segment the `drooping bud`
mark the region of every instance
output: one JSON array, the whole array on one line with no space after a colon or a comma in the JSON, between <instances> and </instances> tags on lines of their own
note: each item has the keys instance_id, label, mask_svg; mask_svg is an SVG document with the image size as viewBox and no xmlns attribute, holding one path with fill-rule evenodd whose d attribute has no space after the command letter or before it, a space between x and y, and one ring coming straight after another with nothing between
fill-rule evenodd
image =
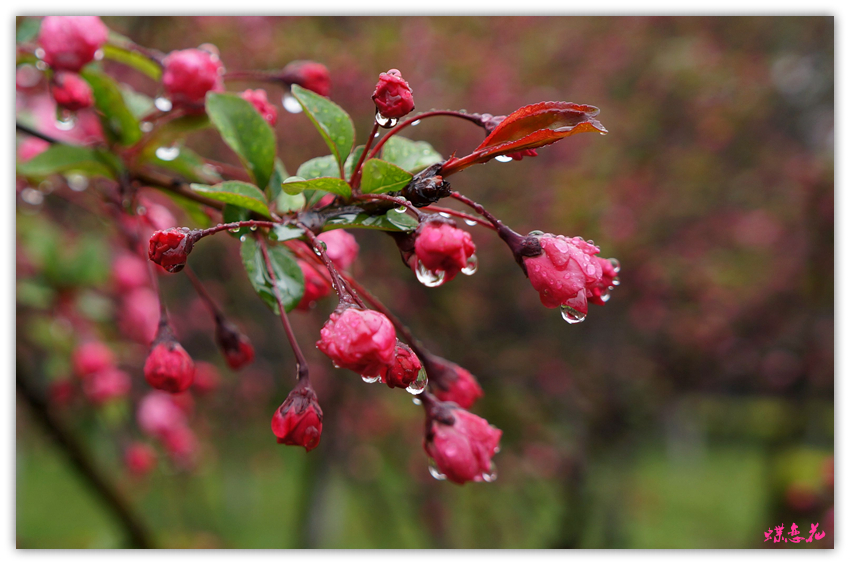
<instances>
[{"instance_id":1,"label":"drooping bud","mask_svg":"<svg viewBox=\"0 0 850 565\"><path fill-rule=\"evenodd\" d=\"M299 259L297 261L303 273L305 288L304 293L296 309L304 311L308 310L319 300L329 295L332 289L330 283L323 277L319 273L314 267L305 261Z\"/></svg>"},{"instance_id":2,"label":"drooping bud","mask_svg":"<svg viewBox=\"0 0 850 565\"><path fill-rule=\"evenodd\" d=\"M157 461L156 452L149 445L139 442L135 442L128 446L124 453L124 461L128 471L132 474L138 476L142 476L147 474L155 468Z\"/></svg>"},{"instance_id":3,"label":"drooping bud","mask_svg":"<svg viewBox=\"0 0 850 565\"><path fill-rule=\"evenodd\" d=\"M217 316L216 321L215 339L217 344L224 355L227 363L230 368L234 370L238 370L252 362L255 355L255 351L248 337L241 333L236 326L224 319Z\"/></svg>"},{"instance_id":4,"label":"drooping bud","mask_svg":"<svg viewBox=\"0 0 850 565\"><path fill-rule=\"evenodd\" d=\"M186 425L186 416L184 412L174 401L172 396L158 391L151 391L139 403L136 416L137 422L141 430L147 434L156 437L162 437L169 431Z\"/></svg>"},{"instance_id":5,"label":"drooping bud","mask_svg":"<svg viewBox=\"0 0 850 565\"><path fill-rule=\"evenodd\" d=\"M385 73L381 73L372 98L381 117L392 120L400 118L411 112L414 108L414 102L411 88L397 69L391 69Z\"/></svg>"},{"instance_id":6,"label":"drooping bud","mask_svg":"<svg viewBox=\"0 0 850 565\"><path fill-rule=\"evenodd\" d=\"M391 388L406 388L412 383L417 380L422 367L420 360L407 344L397 341L395 351L395 358L392 364L387 367L381 374L382 380Z\"/></svg>"},{"instance_id":7,"label":"drooping bud","mask_svg":"<svg viewBox=\"0 0 850 565\"><path fill-rule=\"evenodd\" d=\"M173 228L155 232L150 238L148 255L150 260L158 264L171 273L179 272L184 268L197 237L196 233L187 228Z\"/></svg>"},{"instance_id":8,"label":"drooping bud","mask_svg":"<svg viewBox=\"0 0 850 565\"><path fill-rule=\"evenodd\" d=\"M454 222L438 216L431 216L428 221L422 222L417 229L415 244L415 250L416 258L424 268L433 273L444 273L441 284L452 280L458 273L467 268L471 261L475 261L475 255L476 248L469 233L454 227Z\"/></svg>"},{"instance_id":9,"label":"drooping bud","mask_svg":"<svg viewBox=\"0 0 850 565\"><path fill-rule=\"evenodd\" d=\"M294 61L285 66L282 72L281 77L283 81L289 84L297 84L306 89L326 97L330 94L331 86L329 70L323 65L314 61L301 60Z\"/></svg>"},{"instance_id":10,"label":"drooping bud","mask_svg":"<svg viewBox=\"0 0 850 565\"><path fill-rule=\"evenodd\" d=\"M103 404L112 400L125 397L130 391L131 387L131 377L125 372L114 367L110 367L94 373L85 378L82 384L83 392L90 401L95 404Z\"/></svg>"},{"instance_id":11,"label":"drooping bud","mask_svg":"<svg viewBox=\"0 0 850 565\"><path fill-rule=\"evenodd\" d=\"M359 246L354 236L342 229L329 230L318 235L318 239L326 243L326 254L334 263L337 268L341 270L348 270L356 259L359 251Z\"/></svg>"},{"instance_id":12,"label":"drooping bud","mask_svg":"<svg viewBox=\"0 0 850 565\"><path fill-rule=\"evenodd\" d=\"M90 86L79 74L71 72L56 72L51 82L51 93L58 106L70 111L76 111L91 107L94 103L94 99L92 90Z\"/></svg>"},{"instance_id":13,"label":"drooping bud","mask_svg":"<svg viewBox=\"0 0 850 565\"><path fill-rule=\"evenodd\" d=\"M321 338L316 344L319 350L326 354L334 363L336 367L349 369L366 377L377 377L385 367L392 364L395 356L396 332L390 320L380 313L350 305L332 313L320 332Z\"/></svg>"},{"instance_id":14,"label":"drooping bud","mask_svg":"<svg viewBox=\"0 0 850 565\"><path fill-rule=\"evenodd\" d=\"M131 339L146 346L150 344L155 337L158 329L160 315L159 306L159 299L155 291L148 287L136 287L122 298L118 316L118 326L122 333Z\"/></svg>"},{"instance_id":15,"label":"drooping bud","mask_svg":"<svg viewBox=\"0 0 850 565\"><path fill-rule=\"evenodd\" d=\"M495 479L495 468L491 460L497 452L502 432L489 424L486 420L454 405L433 400L427 408L426 433L424 444L426 452L433 461L436 468L431 471L438 478L445 478L458 484L463 484L470 481L477 482L485 481L489 482Z\"/></svg>"},{"instance_id":16,"label":"drooping bud","mask_svg":"<svg viewBox=\"0 0 850 565\"><path fill-rule=\"evenodd\" d=\"M113 367L115 362L114 354L106 345L98 341L89 341L77 347L72 355L72 364L75 374L82 379L94 373Z\"/></svg>"},{"instance_id":17,"label":"drooping bud","mask_svg":"<svg viewBox=\"0 0 850 565\"><path fill-rule=\"evenodd\" d=\"M426 361L426 367L430 381L433 387L434 395L442 401L457 403L461 408L468 409L480 398L485 394L475 377L467 370L452 362L431 354Z\"/></svg>"},{"instance_id":18,"label":"drooping bud","mask_svg":"<svg viewBox=\"0 0 850 565\"><path fill-rule=\"evenodd\" d=\"M201 49L186 49L171 52L163 61L164 69L162 80L165 91L173 105L183 107L194 107L203 108L206 93L210 91L217 92L225 91L223 81L224 67L217 55Z\"/></svg>"},{"instance_id":19,"label":"drooping bud","mask_svg":"<svg viewBox=\"0 0 850 565\"><path fill-rule=\"evenodd\" d=\"M94 59L97 51L107 42L108 30L98 16L47 16L42 20L38 38L38 43L44 52L43 58L46 63L56 70L65 70L77 72L85 65Z\"/></svg>"},{"instance_id":20,"label":"drooping bud","mask_svg":"<svg viewBox=\"0 0 850 565\"><path fill-rule=\"evenodd\" d=\"M277 122L278 115L276 107L269 102L266 91L262 89L251 90L247 89L240 94L241 97L251 103L268 123L273 127Z\"/></svg>"},{"instance_id":21,"label":"drooping bud","mask_svg":"<svg viewBox=\"0 0 850 565\"><path fill-rule=\"evenodd\" d=\"M309 385L299 386L291 391L284 403L276 410L271 422L272 430L280 444L302 446L308 452L318 446L321 437L323 413L318 403L315 392Z\"/></svg>"},{"instance_id":22,"label":"drooping bud","mask_svg":"<svg viewBox=\"0 0 850 565\"><path fill-rule=\"evenodd\" d=\"M144 373L146 381L154 388L173 393L183 392L192 384L195 372L194 362L187 352L176 340L171 329L166 322L161 321L158 332L144 366Z\"/></svg>"},{"instance_id":23,"label":"drooping bud","mask_svg":"<svg viewBox=\"0 0 850 565\"><path fill-rule=\"evenodd\" d=\"M116 291L120 293L125 293L137 288L147 286L150 282L150 277L146 261L140 256L133 253L122 252L113 260L111 272L114 286Z\"/></svg>"}]
</instances>

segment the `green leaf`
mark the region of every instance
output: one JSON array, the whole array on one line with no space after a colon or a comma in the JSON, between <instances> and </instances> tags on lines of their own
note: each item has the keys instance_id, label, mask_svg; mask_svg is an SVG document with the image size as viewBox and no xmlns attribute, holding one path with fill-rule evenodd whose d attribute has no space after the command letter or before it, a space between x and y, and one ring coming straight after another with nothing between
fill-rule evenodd
<instances>
[{"instance_id":1,"label":"green leaf","mask_svg":"<svg viewBox=\"0 0 850 565\"><path fill-rule=\"evenodd\" d=\"M251 211L245 208L231 204L226 204L222 212L222 217L223 223L230 223L248 220L251 215ZM235 231L228 230L228 233L239 240L243 235L249 234L251 231L249 227L242 227Z\"/></svg>"},{"instance_id":2,"label":"green leaf","mask_svg":"<svg viewBox=\"0 0 850 565\"><path fill-rule=\"evenodd\" d=\"M305 162L297 169L296 176L306 179L312 179L322 177L331 177L339 175L339 167L333 154L312 159Z\"/></svg>"},{"instance_id":3,"label":"green leaf","mask_svg":"<svg viewBox=\"0 0 850 565\"><path fill-rule=\"evenodd\" d=\"M26 17L22 17L20 23L17 27L16 32L16 43L25 43L35 40L40 30L41 20L40 18Z\"/></svg>"},{"instance_id":4,"label":"green leaf","mask_svg":"<svg viewBox=\"0 0 850 565\"><path fill-rule=\"evenodd\" d=\"M174 159L166 161L158 157L154 149L150 148L145 153L143 162L155 165L176 173L185 179L189 182L195 182L205 184L214 184L220 182L222 179L215 169L208 166L200 155L188 148L184 147L180 147L179 154Z\"/></svg>"},{"instance_id":5,"label":"green leaf","mask_svg":"<svg viewBox=\"0 0 850 565\"><path fill-rule=\"evenodd\" d=\"M256 186L251 184L239 181L228 181L212 186L200 184L190 184L191 188L196 192L210 198L229 204L237 205L266 216L270 218L270 213L266 202L264 193Z\"/></svg>"},{"instance_id":6,"label":"green leaf","mask_svg":"<svg viewBox=\"0 0 850 565\"><path fill-rule=\"evenodd\" d=\"M158 82L162 74L162 67L157 63L138 52L119 45L108 43L103 48L104 58L110 60L129 66Z\"/></svg>"},{"instance_id":7,"label":"green leaf","mask_svg":"<svg viewBox=\"0 0 850 565\"><path fill-rule=\"evenodd\" d=\"M282 192L281 192L275 201L276 209L279 213L284 213L292 211L298 211L303 209L306 202L305 197L303 193L292 195Z\"/></svg>"},{"instance_id":8,"label":"green leaf","mask_svg":"<svg viewBox=\"0 0 850 565\"><path fill-rule=\"evenodd\" d=\"M167 195L172 200L183 209L183 210L195 224L198 227L205 228L210 226L211 222L210 217L205 213L202 205L179 194L168 192Z\"/></svg>"},{"instance_id":9,"label":"green leaf","mask_svg":"<svg viewBox=\"0 0 850 565\"><path fill-rule=\"evenodd\" d=\"M321 190L346 197L351 197L351 189L347 182L339 178L333 177L325 177L307 180L300 179L299 177L291 177L281 185L283 191L290 195L298 194L306 190Z\"/></svg>"},{"instance_id":10,"label":"green leaf","mask_svg":"<svg viewBox=\"0 0 850 565\"><path fill-rule=\"evenodd\" d=\"M149 114L155 109L154 100L150 97L134 90L129 86L125 84L119 85L125 104L135 118L139 120L143 117Z\"/></svg>"},{"instance_id":11,"label":"green leaf","mask_svg":"<svg viewBox=\"0 0 850 565\"><path fill-rule=\"evenodd\" d=\"M236 152L251 175L257 186L267 187L273 172L276 150L275 136L271 127L251 103L234 94L208 92L206 99L206 110L213 125L217 128L226 144Z\"/></svg>"},{"instance_id":12,"label":"green leaf","mask_svg":"<svg viewBox=\"0 0 850 565\"><path fill-rule=\"evenodd\" d=\"M124 146L128 146L137 142L143 136L137 119L126 105L122 91L118 84L108 76L94 69L88 68L81 72L81 76L88 82L92 89L96 107L99 111L101 122L108 137Z\"/></svg>"},{"instance_id":13,"label":"green leaf","mask_svg":"<svg viewBox=\"0 0 850 565\"><path fill-rule=\"evenodd\" d=\"M54 144L45 151L25 163L17 164L16 169L17 173L24 176L43 177L51 174L73 170L77 170L92 176L99 175L109 178L116 178L116 176L110 156L101 151L83 147Z\"/></svg>"},{"instance_id":14,"label":"green leaf","mask_svg":"<svg viewBox=\"0 0 850 565\"><path fill-rule=\"evenodd\" d=\"M279 159L275 159L275 167L273 173L266 190L267 197L269 202L274 202L278 197L281 192L281 185L283 181L289 177L289 176L283 164Z\"/></svg>"},{"instance_id":15,"label":"green leaf","mask_svg":"<svg viewBox=\"0 0 850 565\"><path fill-rule=\"evenodd\" d=\"M377 159L370 159L364 163L361 184L361 189L363 193L383 193L397 191L403 189L410 181L413 177L413 175L402 169L388 162Z\"/></svg>"},{"instance_id":16,"label":"green leaf","mask_svg":"<svg viewBox=\"0 0 850 565\"><path fill-rule=\"evenodd\" d=\"M278 224L271 230L271 235L275 240L280 242L300 238L304 235L304 230L294 226L283 224Z\"/></svg>"},{"instance_id":17,"label":"green leaf","mask_svg":"<svg viewBox=\"0 0 850 565\"><path fill-rule=\"evenodd\" d=\"M358 228L373 229L385 231L413 231L418 225L418 221L409 215L392 208L386 214L377 216L368 214L364 212L353 211L340 213L326 220L324 227L324 231L340 228Z\"/></svg>"},{"instance_id":18,"label":"green leaf","mask_svg":"<svg viewBox=\"0 0 850 565\"><path fill-rule=\"evenodd\" d=\"M365 146L361 145L355 148L346 160L344 167L344 178L350 179L352 175L353 169L359 160L362 154L365 149Z\"/></svg>"},{"instance_id":19,"label":"green leaf","mask_svg":"<svg viewBox=\"0 0 850 565\"><path fill-rule=\"evenodd\" d=\"M443 161L441 155L428 143L424 141L414 141L397 135L388 139L382 149L382 159L414 174L433 164Z\"/></svg>"},{"instance_id":20,"label":"green leaf","mask_svg":"<svg viewBox=\"0 0 850 565\"><path fill-rule=\"evenodd\" d=\"M330 100L297 85L292 85L292 95L298 100L307 116L317 128L340 165L344 164L353 147L355 136L354 124L348 114L339 106Z\"/></svg>"},{"instance_id":21,"label":"green leaf","mask_svg":"<svg viewBox=\"0 0 850 565\"><path fill-rule=\"evenodd\" d=\"M300 267L289 251L282 247L268 246L268 252L277 286L280 293L285 310L290 311L299 303L304 292L304 278ZM279 313L271 278L267 269L261 248L255 238L249 237L243 242L241 250L242 259L250 282L255 290L262 299L275 313Z\"/></svg>"}]
</instances>

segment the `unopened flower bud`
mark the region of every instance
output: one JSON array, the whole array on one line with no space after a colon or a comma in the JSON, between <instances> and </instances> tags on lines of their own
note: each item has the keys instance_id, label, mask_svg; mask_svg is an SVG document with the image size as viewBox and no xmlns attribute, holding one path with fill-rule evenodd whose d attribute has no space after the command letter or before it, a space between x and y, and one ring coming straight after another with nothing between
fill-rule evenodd
<instances>
[{"instance_id":1,"label":"unopened flower bud","mask_svg":"<svg viewBox=\"0 0 850 565\"><path fill-rule=\"evenodd\" d=\"M236 326L225 320L217 317L215 336L216 342L224 355L227 363L230 368L234 370L238 370L252 362L255 355L255 351L248 337L241 333Z\"/></svg>"},{"instance_id":2,"label":"unopened flower bud","mask_svg":"<svg viewBox=\"0 0 850 565\"><path fill-rule=\"evenodd\" d=\"M112 400L125 397L130 391L131 387L131 377L125 372L114 367L110 367L89 375L83 381L83 392L90 401L95 404L103 404Z\"/></svg>"},{"instance_id":3,"label":"unopened flower bud","mask_svg":"<svg viewBox=\"0 0 850 565\"><path fill-rule=\"evenodd\" d=\"M356 260L359 250L359 246L354 236L345 230L339 229L323 232L317 237L327 245L326 254L334 263L338 269L347 271Z\"/></svg>"},{"instance_id":4,"label":"unopened flower bud","mask_svg":"<svg viewBox=\"0 0 850 565\"><path fill-rule=\"evenodd\" d=\"M462 269L466 268L476 249L471 236L468 232L454 227L452 222L436 216L437 220L423 222L418 228L415 243L415 254L420 263L430 271L435 272L440 271L445 272L445 282L452 280Z\"/></svg>"},{"instance_id":5,"label":"unopened flower bud","mask_svg":"<svg viewBox=\"0 0 850 565\"><path fill-rule=\"evenodd\" d=\"M434 395L442 401L453 402L465 409L469 409L484 393L478 382L470 372L462 367L442 358L432 355L428 359L427 368L434 391Z\"/></svg>"},{"instance_id":6,"label":"unopened flower bud","mask_svg":"<svg viewBox=\"0 0 850 565\"><path fill-rule=\"evenodd\" d=\"M139 403L136 416L137 422L141 430L147 434L156 437L161 437L171 430L186 425L186 416L183 410L173 401L173 396L157 391L151 391Z\"/></svg>"},{"instance_id":7,"label":"unopened flower bud","mask_svg":"<svg viewBox=\"0 0 850 565\"><path fill-rule=\"evenodd\" d=\"M395 352L395 358L392 364L388 366L381 375L383 382L387 384L390 388L406 388L418 378L422 365L419 359L409 346L403 343L397 341Z\"/></svg>"},{"instance_id":8,"label":"unopened flower bud","mask_svg":"<svg viewBox=\"0 0 850 565\"><path fill-rule=\"evenodd\" d=\"M98 341L89 341L77 347L72 355L72 364L75 374L82 379L94 373L113 367L115 362L114 354L106 345Z\"/></svg>"},{"instance_id":9,"label":"unopened flower bud","mask_svg":"<svg viewBox=\"0 0 850 565\"><path fill-rule=\"evenodd\" d=\"M224 85L223 81L224 67L218 56L201 49L186 49L171 52L163 61L164 69L162 80L166 93L175 106L188 107L202 107L207 91L220 92L224 91Z\"/></svg>"},{"instance_id":10,"label":"unopened flower bud","mask_svg":"<svg viewBox=\"0 0 850 565\"><path fill-rule=\"evenodd\" d=\"M392 323L383 314L370 310L364 310L354 306L350 306L332 313L320 332L321 339L316 343L317 347L333 361L336 367L349 369L364 376L371 377L378 376L385 367L392 364L395 355L396 333Z\"/></svg>"},{"instance_id":11,"label":"unopened flower bud","mask_svg":"<svg viewBox=\"0 0 850 565\"><path fill-rule=\"evenodd\" d=\"M252 90L248 89L239 94L242 98L250 102L267 122L272 126L276 125L278 116L276 107L268 101L267 92L262 89Z\"/></svg>"},{"instance_id":12,"label":"unopened flower bud","mask_svg":"<svg viewBox=\"0 0 850 565\"><path fill-rule=\"evenodd\" d=\"M155 468L157 461L156 452L149 445L138 442L134 442L124 451L124 461L128 471L132 474L138 476L142 476L147 474Z\"/></svg>"},{"instance_id":13,"label":"unopened flower bud","mask_svg":"<svg viewBox=\"0 0 850 565\"><path fill-rule=\"evenodd\" d=\"M125 293L137 288L147 286L150 282L150 277L147 262L140 256L134 253L122 252L113 260L111 272L115 290L121 293Z\"/></svg>"},{"instance_id":14,"label":"unopened flower bud","mask_svg":"<svg viewBox=\"0 0 850 565\"><path fill-rule=\"evenodd\" d=\"M298 387L292 391L282 405L276 410L271 423L272 430L280 444L302 446L308 452L318 446L321 437L323 413L318 403L315 391L307 385Z\"/></svg>"},{"instance_id":15,"label":"unopened flower bud","mask_svg":"<svg viewBox=\"0 0 850 565\"><path fill-rule=\"evenodd\" d=\"M98 16L47 16L42 20L38 38L38 43L44 52L43 58L46 63L56 70L65 70L77 72L85 65L94 59L96 52L107 42L108 30Z\"/></svg>"},{"instance_id":16,"label":"unopened flower bud","mask_svg":"<svg viewBox=\"0 0 850 565\"><path fill-rule=\"evenodd\" d=\"M385 73L381 73L372 98L376 105L378 111L384 118L397 119L406 115L414 109L414 102L411 88L397 69L391 69Z\"/></svg>"},{"instance_id":17,"label":"unopened flower bud","mask_svg":"<svg viewBox=\"0 0 850 565\"><path fill-rule=\"evenodd\" d=\"M221 378L218 368L210 362L200 361L196 363L195 377L191 388L200 395L208 394L215 391L220 386Z\"/></svg>"},{"instance_id":18,"label":"unopened flower bud","mask_svg":"<svg viewBox=\"0 0 850 565\"><path fill-rule=\"evenodd\" d=\"M158 264L171 273L179 272L184 268L197 237L187 228L172 228L155 232L150 238L148 255L150 260Z\"/></svg>"},{"instance_id":19,"label":"unopened flower bud","mask_svg":"<svg viewBox=\"0 0 850 565\"><path fill-rule=\"evenodd\" d=\"M178 465L185 468L190 467L194 464L199 445L196 435L191 429L185 426L181 426L170 430L164 434L162 438L163 444L172 460Z\"/></svg>"},{"instance_id":20,"label":"unopened flower bud","mask_svg":"<svg viewBox=\"0 0 850 565\"><path fill-rule=\"evenodd\" d=\"M297 310L307 311L319 300L329 295L332 289L330 283L323 277L319 273L315 267L305 261L299 259L298 262L303 274L305 283L305 290L299 303L296 307Z\"/></svg>"},{"instance_id":21,"label":"unopened flower bud","mask_svg":"<svg viewBox=\"0 0 850 565\"><path fill-rule=\"evenodd\" d=\"M458 484L463 484L469 481L477 482L493 480L494 469L491 459L497 452L502 432L482 418L450 404L442 404L441 409L447 417L428 417L426 424L426 435L424 445L426 452L433 460L438 471L447 479Z\"/></svg>"},{"instance_id":22,"label":"unopened flower bud","mask_svg":"<svg viewBox=\"0 0 850 565\"><path fill-rule=\"evenodd\" d=\"M76 111L91 107L94 103L94 99L92 90L90 86L79 74L71 72L58 72L54 74L51 84L51 93L58 106L70 111Z\"/></svg>"},{"instance_id":23,"label":"unopened flower bud","mask_svg":"<svg viewBox=\"0 0 850 565\"><path fill-rule=\"evenodd\" d=\"M176 340L167 324L161 322L158 334L144 366L145 379L152 387L169 392L174 393L185 391L193 382L195 371L194 362L187 352Z\"/></svg>"},{"instance_id":24,"label":"unopened flower bud","mask_svg":"<svg viewBox=\"0 0 850 565\"><path fill-rule=\"evenodd\" d=\"M302 60L304 61L294 61L285 66L282 72L282 79L289 84L297 84L306 89L326 97L330 94L331 84L329 71L325 66L319 63L312 61Z\"/></svg>"}]
</instances>

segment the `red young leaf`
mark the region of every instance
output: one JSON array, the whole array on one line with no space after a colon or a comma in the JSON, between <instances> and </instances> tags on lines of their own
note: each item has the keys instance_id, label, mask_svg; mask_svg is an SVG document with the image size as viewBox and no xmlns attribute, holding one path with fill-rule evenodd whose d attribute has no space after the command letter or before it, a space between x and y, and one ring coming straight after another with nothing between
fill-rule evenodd
<instances>
[{"instance_id":1,"label":"red young leaf","mask_svg":"<svg viewBox=\"0 0 850 565\"><path fill-rule=\"evenodd\" d=\"M605 134L608 130L594 117L600 112L596 107L565 102L542 102L521 108L505 118L473 153L459 159L450 159L443 167L441 173L443 177L464 169L474 164L483 163L497 156L551 144L565 137L578 133L595 131Z\"/></svg>"}]
</instances>

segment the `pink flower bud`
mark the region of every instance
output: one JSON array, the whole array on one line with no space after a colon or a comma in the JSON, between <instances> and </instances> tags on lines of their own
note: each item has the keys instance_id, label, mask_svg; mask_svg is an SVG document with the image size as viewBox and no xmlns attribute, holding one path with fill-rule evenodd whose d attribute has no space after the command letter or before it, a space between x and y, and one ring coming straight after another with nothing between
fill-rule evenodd
<instances>
[{"instance_id":1,"label":"pink flower bud","mask_svg":"<svg viewBox=\"0 0 850 565\"><path fill-rule=\"evenodd\" d=\"M296 307L298 310L307 311L319 300L329 295L332 289L330 283L323 277L319 273L312 265L302 260L297 260L304 276L305 284L305 291L299 303Z\"/></svg>"},{"instance_id":2,"label":"pink flower bud","mask_svg":"<svg viewBox=\"0 0 850 565\"><path fill-rule=\"evenodd\" d=\"M184 348L177 342L168 326L161 323L159 331L144 366L145 379L152 387L174 393L185 391L192 384L195 372L194 362Z\"/></svg>"},{"instance_id":3,"label":"pink flower bud","mask_svg":"<svg viewBox=\"0 0 850 565\"><path fill-rule=\"evenodd\" d=\"M42 20L38 39L38 43L44 52L43 60L56 70L78 71L95 57L95 53L107 42L108 30L98 16L47 16Z\"/></svg>"},{"instance_id":4,"label":"pink flower bud","mask_svg":"<svg viewBox=\"0 0 850 565\"><path fill-rule=\"evenodd\" d=\"M429 366L429 376L432 382L435 396L442 401L453 402L465 409L469 409L477 399L482 397L484 393L474 376L467 370L442 358L431 356Z\"/></svg>"},{"instance_id":5,"label":"pink flower bud","mask_svg":"<svg viewBox=\"0 0 850 565\"><path fill-rule=\"evenodd\" d=\"M465 231L452 226L451 223L438 220L433 220L422 223L418 231L415 242L415 254L420 263L430 271L445 271L445 282L452 280L462 269L466 268L470 258L474 255L476 248L469 233Z\"/></svg>"},{"instance_id":6,"label":"pink flower bud","mask_svg":"<svg viewBox=\"0 0 850 565\"><path fill-rule=\"evenodd\" d=\"M157 231L150 238L148 255L150 260L158 264L171 273L179 272L184 268L195 241L193 234L188 228L173 228L162 231Z\"/></svg>"},{"instance_id":7,"label":"pink flower bud","mask_svg":"<svg viewBox=\"0 0 850 565\"><path fill-rule=\"evenodd\" d=\"M359 251L359 247L354 236L347 232L341 229L337 229L321 233L317 238L326 243L327 248L326 251L327 256L332 260L337 268L341 270L348 270L356 259Z\"/></svg>"},{"instance_id":8,"label":"pink flower bud","mask_svg":"<svg viewBox=\"0 0 850 565\"><path fill-rule=\"evenodd\" d=\"M159 299L156 293L150 287L138 287L125 295L122 299L118 317L118 326L122 333L131 339L146 346L150 344L155 337L158 328L160 315L159 306Z\"/></svg>"},{"instance_id":9,"label":"pink flower bud","mask_svg":"<svg viewBox=\"0 0 850 565\"><path fill-rule=\"evenodd\" d=\"M224 66L215 54L199 49L185 49L171 52L163 61L164 69L162 80L166 93L175 106L203 106L206 93L210 91L219 92L225 91L223 82Z\"/></svg>"},{"instance_id":10,"label":"pink flower bud","mask_svg":"<svg viewBox=\"0 0 850 565\"><path fill-rule=\"evenodd\" d=\"M316 346L331 359L337 368L345 368L367 377L378 376L385 367L392 364L395 356L396 332L391 322L384 315L372 310L364 310L350 305L343 310L332 313L320 332L321 337Z\"/></svg>"},{"instance_id":11,"label":"pink flower bud","mask_svg":"<svg viewBox=\"0 0 850 565\"><path fill-rule=\"evenodd\" d=\"M91 107L94 103L94 99L92 90L89 84L78 74L71 72L57 72L53 77L51 84L51 92L58 106L67 110L76 111Z\"/></svg>"},{"instance_id":12,"label":"pink flower bud","mask_svg":"<svg viewBox=\"0 0 850 565\"><path fill-rule=\"evenodd\" d=\"M84 378L96 372L104 370L113 367L115 363L115 359L111 349L101 342L97 341L90 341L77 347L72 355L72 365L75 373L79 378Z\"/></svg>"},{"instance_id":13,"label":"pink flower bud","mask_svg":"<svg viewBox=\"0 0 850 565\"><path fill-rule=\"evenodd\" d=\"M243 334L232 324L226 320L216 318L216 325L215 338L218 346L222 352L229 367L234 370L238 370L252 362L255 356L255 351L248 337Z\"/></svg>"},{"instance_id":14,"label":"pink flower bud","mask_svg":"<svg viewBox=\"0 0 850 565\"><path fill-rule=\"evenodd\" d=\"M248 89L240 94L242 98L250 102L270 125L273 126L277 123L277 110L275 106L268 101L266 90L260 89L253 90Z\"/></svg>"},{"instance_id":15,"label":"pink flower bud","mask_svg":"<svg viewBox=\"0 0 850 565\"><path fill-rule=\"evenodd\" d=\"M137 476L142 476L147 474L155 468L157 461L156 452L149 445L139 442L135 442L128 446L124 453L124 463L130 473Z\"/></svg>"},{"instance_id":16,"label":"pink flower bud","mask_svg":"<svg viewBox=\"0 0 850 565\"><path fill-rule=\"evenodd\" d=\"M174 401L171 395L156 391L149 393L140 401L137 411L137 423L142 431L154 437L164 436L168 431L186 425L186 415Z\"/></svg>"},{"instance_id":17,"label":"pink flower bud","mask_svg":"<svg viewBox=\"0 0 850 565\"><path fill-rule=\"evenodd\" d=\"M83 392L90 401L95 404L103 404L111 400L125 397L129 392L131 388L131 378L127 373L116 368L110 367L94 373L90 375L83 380Z\"/></svg>"},{"instance_id":18,"label":"pink flower bud","mask_svg":"<svg viewBox=\"0 0 850 565\"><path fill-rule=\"evenodd\" d=\"M194 462L195 457L199 448L199 444L195 433L189 428L184 426L180 426L167 431L162 438L163 444L169 455L176 464L183 467L190 467Z\"/></svg>"},{"instance_id":19,"label":"pink flower bud","mask_svg":"<svg viewBox=\"0 0 850 565\"><path fill-rule=\"evenodd\" d=\"M150 277L146 261L141 257L132 253L122 252L113 260L111 273L113 282L116 290L120 293L125 293L137 288L147 286L150 281Z\"/></svg>"},{"instance_id":20,"label":"pink flower bud","mask_svg":"<svg viewBox=\"0 0 850 565\"><path fill-rule=\"evenodd\" d=\"M391 388L406 388L416 380L422 367L420 360L408 345L397 341L395 352L395 358L392 364L386 367L381 376L383 381Z\"/></svg>"},{"instance_id":21,"label":"pink flower bud","mask_svg":"<svg viewBox=\"0 0 850 565\"><path fill-rule=\"evenodd\" d=\"M316 395L312 388L308 385L298 387L291 391L284 403L276 410L271 422L271 427L279 444L302 446L308 452L318 446L321 437L323 413L318 403Z\"/></svg>"},{"instance_id":22,"label":"pink flower bud","mask_svg":"<svg viewBox=\"0 0 850 565\"><path fill-rule=\"evenodd\" d=\"M221 378L218 368L214 365L208 362L198 361L196 365L195 377L191 388L200 395L208 394L215 391L220 386Z\"/></svg>"},{"instance_id":23,"label":"pink flower bud","mask_svg":"<svg viewBox=\"0 0 850 565\"><path fill-rule=\"evenodd\" d=\"M330 94L331 86L329 70L322 64L312 61L293 61L284 67L282 74L283 80L291 84L297 84L306 89L326 97Z\"/></svg>"},{"instance_id":24,"label":"pink flower bud","mask_svg":"<svg viewBox=\"0 0 850 565\"><path fill-rule=\"evenodd\" d=\"M140 199L140 203L144 210L142 217L145 223L155 230L166 230L176 225L177 221L169 209L165 206L152 202L147 199Z\"/></svg>"},{"instance_id":25,"label":"pink flower bud","mask_svg":"<svg viewBox=\"0 0 850 565\"><path fill-rule=\"evenodd\" d=\"M494 470L491 460L497 451L502 432L489 424L486 420L459 408L443 405L443 413L449 417L429 418L426 427L425 450L433 460L438 470L449 480L458 484L463 484L469 481L479 482L485 480L492 480Z\"/></svg>"},{"instance_id":26,"label":"pink flower bud","mask_svg":"<svg viewBox=\"0 0 850 565\"><path fill-rule=\"evenodd\" d=\"M569 238L550 234L543 234L538 239L543 252L537 256L524 258L524 263L528 273L528 277L534 289L540 293L541 302L547 307L552 308L560 306L567 307L582 319L587 313L588 298L603 304L606 299L602 297L616 282L616 269L610 261L595 257L599 252L599 248L578 237Z\"/></svg>"},{"instance_id":27,"label":"pink flower bud","mask_svg":"<svg viewBox=\"0 0 850 565\"><path fill-rule=\"evenodd\" d=\"M396 69L392 69L385 73L381 73L372 98L378 110L383 117L393 119L401 118L411 112L414 108L414 103L412 91L409 85L402 77L400 72Z\"/></svg>"}]
</instances>

